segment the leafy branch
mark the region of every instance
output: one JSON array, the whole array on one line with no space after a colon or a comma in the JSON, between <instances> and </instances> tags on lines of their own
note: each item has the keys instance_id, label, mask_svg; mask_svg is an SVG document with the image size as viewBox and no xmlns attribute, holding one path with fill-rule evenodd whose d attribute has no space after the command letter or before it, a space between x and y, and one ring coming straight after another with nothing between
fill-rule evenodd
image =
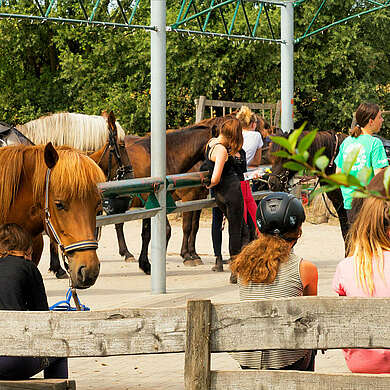
<instances>
[{"instance_id":1,"label":"leafy branch","mask_svg":"<svg viewBox=\"0 0 390 390\"><path fill-rule=\"evenodd\" d=\"M364 167L360 170L356 177L350 174L351 170L355 163L359 155L360 148L354 148L351 152L347 154L343 162L342 173L334 173L328 175L325 171L329 164L329 159L324 153L325 147L318 149L311 158L308 151L317 134L317 130L311 131L301 138L300 137L305 126L305 124L298 129L292 132L287 138L276 136L271 137L273 142L279 145L284 149L273 153L273 155L288 160L283 165L284 168L301 173L305 172L310 175L319 177L321 181L322 186L311 193L311 198L315 197L317 194L332 191L342 186L354 188L354 197L365 198L373 196L382 199L390 200L389 190L390 180L390 167L386 168L384 175L384 187L386 191L386 197L382 196L378 191L371 191L366 188L369 183L373 172L373 168Z\"/></svg>"}]
</instances>

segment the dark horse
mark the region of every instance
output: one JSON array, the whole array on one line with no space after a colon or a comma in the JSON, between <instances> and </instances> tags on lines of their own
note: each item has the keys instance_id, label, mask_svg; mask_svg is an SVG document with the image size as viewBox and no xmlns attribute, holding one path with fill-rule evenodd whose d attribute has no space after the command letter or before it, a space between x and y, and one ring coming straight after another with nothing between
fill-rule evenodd
<instances>
[{"instance_id":1,"label":"dark horse","mask_svg":"<svg viewBox=\"0 0 390 390\"><path fill-rule=\"evenodd\" d=\"M336 167L334 161L338 153L340 145L347 136L347 135L341 133L337 133L333 131L323 131L318 132L312 144L308 150L310 156L309 159L309 163L315 152L320 148L325 147L323 154L329 158L329 164L325 171L327 175L335 173ZM272 143L268 153L270 153L269 158L272 164L272 173L269 179L269 183L271 191L283 191L288 192L290 179L295 175L296 171L291 171L283 167L283 165L287 160L273 155L273 153L281 149L281 148L278 144ZM327 193L328 197L332 203L338 215L342 234L345 242L346 235L348 230L347 214L343 206L343 200L340 188ZM309 132L306 131L301 134L300 139ZM287 139L287 134L284 135Z\"/></svg>"}]
</instances>

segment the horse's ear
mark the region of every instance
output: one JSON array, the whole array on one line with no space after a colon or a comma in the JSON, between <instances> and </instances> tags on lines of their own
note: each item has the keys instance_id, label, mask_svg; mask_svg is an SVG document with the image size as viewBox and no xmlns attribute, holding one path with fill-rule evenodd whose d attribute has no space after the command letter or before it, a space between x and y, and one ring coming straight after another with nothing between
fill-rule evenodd
<instances>
[{"instance_id":1,"label":"horse's ear","mask_svg":"<svg viewBox=\"0 0 390 390\"><path fill-rule=\"evenodd\" d=\"M107 118L107 122L110 129L114 134L117 134L116 121L115 115L114 115L113 111L110 111Z\"/></svg>"},{"instance_id":2,"label":"horse's ear","mask_svg":"<svg viewBox=\"0 0 390 390\"><path fill-rule=\"evenodd\" d=\"M101 112L101 116L106 120L108 119L108 114L106 110L104 110Z\"/></svg>"},{"instance_id":3,"label":"horse's ear","mask_svg":"<svg viewBox=\"0 0 390 390\"><path fill-rule=\"evenodd\" d=\"M50 142L45 146L44 153L44 159L46 164L49 169L52 169L56 164L59 158L58 154L51 142Z\"/></svg>"}]
</instances>

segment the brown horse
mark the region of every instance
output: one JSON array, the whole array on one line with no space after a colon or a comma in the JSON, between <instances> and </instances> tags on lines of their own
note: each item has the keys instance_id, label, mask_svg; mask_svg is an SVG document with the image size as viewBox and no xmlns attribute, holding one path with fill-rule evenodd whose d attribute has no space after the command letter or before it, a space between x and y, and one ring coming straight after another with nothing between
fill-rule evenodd
<instances>
[{"instance_id":1,"label":"brown horse","mask_svg":"<svg viewBox=\"0 0 390 390\"><path fill-rule=\"evenodd\" d=\"M166 147L167 175L187 172L198 162L204 160L204 155L205 145L212 136L216 126L210 126L209 119L201 122L181 129L168 131L166 135ZM149 177L151 173L150 158L151 156L150 135L131 143L127 143L126 149L132 163L135 177ZM142 236L142 247L139 259L139 266L146 274L150 274L150 265L147 254L150 237L150 219L143 219ZM167 236L168 240L170 236L170 227L168 221Z\"/></svg>"},{"instance_id":2,"label":"brown horse","mask_svg":"<svg viewBox=\"0 0 390 390\"><path fill-rule=\"evenodd\" d=\"M337 133L333 131L322 131L317 133L315 138L308 150L309 154L309 162L317 150L323 147L325 148L323 153L327 156L330 162L328 166L325 170L325 174L330 174L335 173L336 167L334 161L338 153L340 145L347 136L347 135L341 133ZM272 173L269 179L269 183L271 191L282 191L289 192L289 180L295 175L296 171L291 171L283 167L283 165L286 161L286 159L274 156L273 153L281 149L279 145L272 143L269 151L270 153L269 159L272 163ZM347 216L343 204L342 194L340 188L327 193L328 197L334 206L338 216L341 230L345 242L348 227ZM301 134L299 140L309 132L306 131ZM283 136L287 137L289 135L285 134Z\"/></svg>"},{"instance_id":3,"label":"brown horse","mask_svg":"<svg viewBox=\"0 0 390 390\"><path fill-rule=\"evenodd\" d=\"M107 181L112 180L130 179L134 177L129 159L123 142L118 142L117 124L112 110L109 114L105 112L101 115L106 119L109 132L109 140L96 152L88 156L97 163L106 176ZM128 209L131 199L130 197L122 197L108 202L104 201L103 206L108 214L123 213ZM55 242L51 241L50 248L50 266L49 271L53 272L57 278L67 278L65 270L61 268L59 259L57 246ZM127 248L123 230L123 223L115 225L119 246L119 251L120 255L125 256L125 259L134 258Z\"/></svg>"},{"instance_id":4,"label":"brown horse","mask_svg":"<svg viewBox=\"0 0 390 390\"><path fill-rule=\"evenodd\" d=\"M68 269L74 288L87 288L93 285L98 277L100 264L96 254L97 243L94 238L97 212L101 209L101 199L97 189L97 183L105 180L104 174L92 160L74 149L68 148L61 148L55 149L50 142L45 146L28 146L22 145L0 148L0 180L2 184L0 191L0 223L16 223L24 227L33 236L33 261L38 264L42 253L43 245L42 232L46 231L50 237L59 243L65 256L68 260Z\"/></svg>"}]
</instances>

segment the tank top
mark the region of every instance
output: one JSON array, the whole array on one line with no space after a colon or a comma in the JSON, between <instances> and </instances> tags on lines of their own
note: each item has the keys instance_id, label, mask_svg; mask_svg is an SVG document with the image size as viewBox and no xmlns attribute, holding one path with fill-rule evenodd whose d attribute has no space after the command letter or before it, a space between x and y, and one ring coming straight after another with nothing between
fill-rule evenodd
<instances>
[{"instance_id":1,"label":"tank top","mask_svg":"<svg viewBox=\"0 0 390 390\"><path fill-rule=\"evenodd\" d=\"M260 299L275 298L286 298L290 297L303 296L303 286L300 275L300 264L302 260L291 251L287 262L281 264L277 275L273 283L269 284L250 282L246 285L239 279L239 287L240 301L255 301ZM240 365L256 369L270 369L268 368L278 369L292 364L304 357L310 350L265 350L263 351L243 352L231 353L232 357L238 361Z\"/></svg>"},{"instance_id":2,"label":"tank top","mask_svg":"<svg viewBox=\"0 0 390 390\"><path fill-rule=\"evenodd\" d=\"M224 178L235 176L237 176L240 181L243 181L244 179L243 173L247 171L246 165L246 161L245 152L242 148L239 152L241 157L237 157L229 155L227 160L224 165L220 181L222 182ZM210 147L209 143L206 148L205 157L205 161L206 169L213 172L215 164L215 162L210 159L210 154L216 145L220 144L222 143L216 143Z\"/></svg>"}]
</instances>

